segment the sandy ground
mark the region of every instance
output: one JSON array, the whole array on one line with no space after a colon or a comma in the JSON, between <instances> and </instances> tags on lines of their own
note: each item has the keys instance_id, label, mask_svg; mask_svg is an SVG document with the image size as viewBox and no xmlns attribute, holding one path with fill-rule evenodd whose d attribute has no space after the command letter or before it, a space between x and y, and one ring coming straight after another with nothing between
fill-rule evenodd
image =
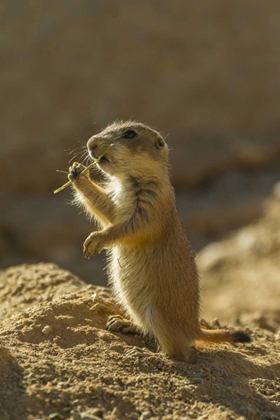
<instances>
[{"instance_id":1,"label":"sandy ground","mask_svg":"<svg viewBox=\"0 0 280 420\"><path fill-rule=\"evenodd\" d=\"M208 322L216 316L222 325L246 328L251 333L253 341L246 345L200 345L193 349L189 363L175 362L157 352L155 344L144 337L109 333L105 328L108 315L120 313L107 289L87 284L70 273L52 264L23 265L9 268L0 272L0 312L1 316L0 333L0 420L18 420L69 419L73 420L124 419L216 419L220 420L247 419L280 419L280 306L279 264L280 258L280 194L276 189L274 198L269 202L263 219L239 231L224 241L209 246L198 257L202 281L202 315ZM220 327L217 320L209 323L209 327Z\"/></svg>"}]
</instances>

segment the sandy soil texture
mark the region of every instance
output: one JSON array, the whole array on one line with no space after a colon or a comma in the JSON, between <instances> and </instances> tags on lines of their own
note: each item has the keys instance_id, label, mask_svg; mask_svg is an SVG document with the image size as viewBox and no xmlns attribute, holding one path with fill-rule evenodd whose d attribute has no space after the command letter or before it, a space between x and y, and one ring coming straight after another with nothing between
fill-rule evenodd
<instances>
[{"instance_id":1,"label":"sandy soil texture","mask_svg":"<svg viewBox=\"0 0 280 420\"><path fill-rule=\"evenodd\" d=\"M51 263L11 267L0 272L0 420L74 420L161 419L274 420L280 419L280 280L280 183L274 188L274 195L267 202L263 218L236 232L223 241L209 245L198 256L202 288L202 316L208 329L222 326L247 329L251 334L252 342L248 344L210 346L200 344L193 348L189 363L175 362L158 352L155 344L145 336L114 334L106 330L106 322L109 315L121 313L113 300L109 289L87 284L72 274Z\"/></svg>"},{"instance_id":2,"label":"sandy soil texture","mask_svg":"<svg viewBox=\"0 0 280 420\"><path fill-rule=\"evenodd\" d=\"M263 217L250 225L240 229L223 241L211 244L199 253L198 262L201 276L202 290L202 304L203 310L202 315L207 318L218 317L220 321L241 325L249 325L253 327L261 327L276 333L280 327L280 182L274 187L274 193L266 202Z\"/></svg>"},{"instance_id":3,"label":"sandy soil texture","mask_svg":"<svg viewBox=\"0 0 280 420\"><path fill-rule=\"evenodd\" d=\"M254 342L247 345L198 346L193 350L189 364L170 360L156 350L154 343L143 337L130 335L113 334L105 330L107 315L119 313L107 289L87 285L67 271L62 270L52 263L12 267L1 272L0 283L1 322L0 333L0 416L1 420L69 419L73 420L128 419L278 419L280 415L280 359L279 352L280 338L279 333L259 328L249 328Z\"/></svg>"}]
</instances>

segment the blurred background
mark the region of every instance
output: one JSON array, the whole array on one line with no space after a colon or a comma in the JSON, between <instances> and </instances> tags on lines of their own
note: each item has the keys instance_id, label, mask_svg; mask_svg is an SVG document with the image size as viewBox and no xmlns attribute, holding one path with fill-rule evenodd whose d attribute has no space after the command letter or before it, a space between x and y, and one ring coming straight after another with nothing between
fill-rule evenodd
<instances>
[{"instance_id":1,"label":"blurred background","mask_svg":"<svg viewBox=\"0 0 280 420\"><path fill-rule=\"evenodd\" d=\"M105 277L102 270L104 255L86 261L82 255L82 243L93 228L80 211L69 204L71 197L70 189L53 196L53 190L66 182L66 175L57 173L55 169L68 170L69 152L84 145L89 137L114 120L132 118L152 126L166 136L171 150L171 172L178 199L178 208L191 243L197 252L205 245L258 218L262 214L263 203L280 177L280 80L279 76L280 60L280 5L279 1L241 0L226 2L222 0L131 1L99 0L60 0L52 1L2 0L0 7L1 94L0 133L0 164L1 168L0 185L1 208L0 215L0 263L2 268L17 264L52 260L90 282L105 284Z\"/></svg>"}]
</instances>

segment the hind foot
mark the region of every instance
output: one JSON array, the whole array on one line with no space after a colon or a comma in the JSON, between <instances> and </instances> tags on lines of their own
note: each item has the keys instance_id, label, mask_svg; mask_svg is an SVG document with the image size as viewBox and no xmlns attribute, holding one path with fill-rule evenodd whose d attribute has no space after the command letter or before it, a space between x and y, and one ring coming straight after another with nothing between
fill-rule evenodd
<instances>
[{"instance_id":1,"label":"hind foot","mask_svg":"<svg viewBox=\"0 0 280 420\"><path fill-rule=\"evenodd\" d=\"M155 356L158 354L156 354L153 352L152 352L146 348L142 348L135 346L125 352L125 355L128 356L141 358L144 357L148 357Z\"/></svg>"},{"instance_id":2,"label":"hind foot","mask_svg":"<svg viewBox=\"0 0 280 420\"><path fill-rule=\"evenodd\" d=\"M112 332L116 332L128 334L136 334L140 332L140 328L136 325L134 324L130 321L124 318L119 315L114 315L109 317L106 325L106 329Z\"/></svg>"}]
</instances>

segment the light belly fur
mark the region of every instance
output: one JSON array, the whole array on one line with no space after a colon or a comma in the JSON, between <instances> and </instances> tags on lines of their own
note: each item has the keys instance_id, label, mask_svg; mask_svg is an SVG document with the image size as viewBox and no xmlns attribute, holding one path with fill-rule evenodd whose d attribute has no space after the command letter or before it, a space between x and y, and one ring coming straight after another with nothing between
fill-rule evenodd
<instances>
[{"instance_id":1,"label":"light belly fur","mask_svg":"<svg viewBox=\"0 0 280 420\"><path fill-rule=\"evenodd\" d=\"M146 269L149 262L143 258L143 251L139 253L139 259L137 256L137 250L126 249L125 247L116 246L112 249L109 266L111 282L115 297L120 305L124 308L133 322L146 330L148 325L152 310L149 301L147 270ZM141 299L138 298L141 293L143 295ZM138 258L138 264L134 263Z\"/></svg>"}]
</instances>

